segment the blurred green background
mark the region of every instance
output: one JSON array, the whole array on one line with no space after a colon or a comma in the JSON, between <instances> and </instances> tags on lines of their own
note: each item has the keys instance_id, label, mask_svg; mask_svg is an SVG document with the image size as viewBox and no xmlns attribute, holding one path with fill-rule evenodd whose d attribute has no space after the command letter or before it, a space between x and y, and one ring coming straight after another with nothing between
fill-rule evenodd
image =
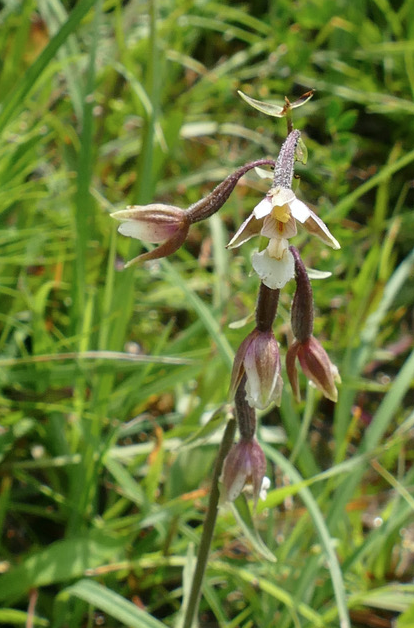
<instances>
[{"instance_id":1,"label":"blurred green background","mask_svg":"<svg viewBox=\"0 0 414 628\"><path fill-rule=\"evenodd\" d=\"M0 624L7 626L180 626L181 604L202 527L213 464L222 428L233 354L253 325L229 326L253 314L259 279L250 273L254 239L234 252L224 246L266 191L266 183L251 173L244 178L218 215L192 228L186 245L172 258L122 270L123 263L145 248L118 235L110 211L155 200L188 208L242 163L263 157L275 158L286 133L285 123L249 108L237 95L238 88L254 98L282 103L314 87L316 96L293 116L310 153L306 166L299 164L300 196L314 207L343 247L335 252L300 231L295 241L308 267L332 272L331 278L313 282L316 309L315 333L340 369L342 382L336 407L309 387L298 407L286 382L282 406L263 414L258 437L266 452L272 487L256 516L256 525L277 563L266 561L248 530L242 531L230 509L221 509L201 603L200 627L413 627L414 619L413 315L414 25L413 0L213 2L209 0L5 1L0 6L0 395ZM285 353L293 282L283 292L274 331ZM215 412L216 421L202 429Z\"/></svg>"}]
</instances>

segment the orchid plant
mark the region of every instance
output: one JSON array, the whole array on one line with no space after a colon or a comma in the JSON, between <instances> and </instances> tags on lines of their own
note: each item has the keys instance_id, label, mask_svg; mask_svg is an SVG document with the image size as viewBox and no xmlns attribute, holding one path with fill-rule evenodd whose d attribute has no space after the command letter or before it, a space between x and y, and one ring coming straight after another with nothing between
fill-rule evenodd
<instances>
[{"instance_id":1,"label":"orchid plant","mask_svg":"<svg viewBox=\"0 0 414 628\"><path fill-rule=\"evenodd\" d=\"M208 195L185 210L178 207L156 203L144 206L131 206L110 215L121 222L118 231L123 235L160 245L126 263L126 268L137 262L157 259L174 253L185 241L192 224L208 218L224 205L240 178L251 169L256 169L260 176L270 176L272 183L265 197L258 203L227 245L230 250L241 245L260 234L266 243L266 247L253 253L252 266L261 281L255 314L256 326L237 349L231 376L230 390L234 403L234 413L240 433L239 443L232 445L234 425L226 431L214 476L221 479L223 501L233 501L238 497L246 485L251 485L255 505L270 482L265 476L266 464L264 453L256 438L256 409L264 410L273 403L280 406L283 384L279 344L273 332L273 325L277 312L280 291L290 280L295 279L296 287L291 310L291 323L294 340L288 349L286 357L286 372L296 399L300 399L300 390L296 363L297 359L305 375L325 397L335 402L338 394L336 384L340 380L338 372L320 343L313 335L313 295L308 272L297 249L289 241L296 236L298 223L333 249L339 249L340 245L320 218L292 190L295 161L306 162L306 149L299 130L293 128L292 110L306 103L314 95L312 90L293 103L286 98L283 108L253 99L239 91L240 96L250 105L268 115L286 118L288 133L276 160L264 158L245 164L229 176ZM208 523L204 528L193 585L183 626L191 626L197 607L201 584L213 532L218 502L218 491L212 491L207 519ZM273 169L273 173L258 168L266 165Z\"/></svg>"}]
</instances>

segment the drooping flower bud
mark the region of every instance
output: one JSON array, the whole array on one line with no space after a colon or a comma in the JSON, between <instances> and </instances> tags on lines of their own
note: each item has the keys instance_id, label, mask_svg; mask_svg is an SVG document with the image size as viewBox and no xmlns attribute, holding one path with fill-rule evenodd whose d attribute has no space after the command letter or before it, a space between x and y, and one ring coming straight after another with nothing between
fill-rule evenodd
<instances>
[{"instance_id":1,"label":"drooping flower bud","mask_svg":"<svg viewBox=\"0 0 414 628\"><path fill-rule=\"evenodd\" d=\"M300 392L298 379L298 375L295 362L297 356L304 374L323 394L327 398L334 402L337 402L338 392L334 381L340 382L340 378L337 367L331 362L326 352L318 341L312 336L303 342L296 341L289 347L286 357L286 370L296 399L300 401Z\"/></svg>"},{"instance_id":2,"label":"drooping flower bud","mask_svg":"<svg viewBox=\"0 0 414 628\"><path fill-rule=\"evenodd\" d=\"M266 468L266 459L263 451L256 439L252 438L251 440L242 439L236 444L232 448L226 458L223 466L222 481L225 493L225 499L228 501L234 501L240 494L246 484L252 484L254 502L256 503L260 495L265 474Z\"/></svg>"},{"instance_id":3,"label":"drooping flower bud","mask_svg":"<svg viewBox=\"0 0 414 628\"><path fill-rule=\"evenodd\" d=\"M260 409L264 409L273 401L280 406L283 383L280 373L281 369L279 347L272 331L260 331L256 327L247 337L240 346L236 354L233 366L230 389L232 396L238 387L244 374L246 375L246 398L250 406Z\"/></svg>"},{"instance_id":4,"label":"drooping flower bud","mask_svg":"<svg viewBox=\"0 0 414 628\"><path fill-rule=\"evenodd\" d=\"M138 261L153 260L172 254L181 246L186 239L191 222L185 211L177 207L163 204L152 204L144 206L130 206L125 210L118 211L111 214L113 218L122 221L117 231L126 236L154 243L162 243L159 247L140 255L127 263L127 267Z\"/></svg>"},{"instance_id":5,"label":"drooping flower bud","mask_svg":"<svg viewBox=\"0 0 414 628\"><path fill-rule=\"evenodd\" d=\"M190 225L208 218L218 211L224 205L240 178L250 170L261 165L275 166L275 161L271 159L260 159L249 163L239 168L218 185L212 192L192 205L186 210L174 206L156 203L143 206L130 206L123 210L112 213L111 217L123 222L117 230L123 235L153 243L162 243L159 247L141 255L128 262L124 267L128 267L136 262L156 259L167 256L175 252L184 242L187 236Z\"/></svg>"}]
</instances>

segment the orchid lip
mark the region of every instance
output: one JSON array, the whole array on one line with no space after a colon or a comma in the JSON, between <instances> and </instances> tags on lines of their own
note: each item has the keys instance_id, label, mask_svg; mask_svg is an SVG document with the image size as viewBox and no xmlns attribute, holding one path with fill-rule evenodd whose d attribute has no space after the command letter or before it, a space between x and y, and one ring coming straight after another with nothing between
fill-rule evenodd
<instances>
[{"instance_id":1,"label":"orchid lip","mask_svg":"<svg viewBox=\"0 0 414 628\"><path fill-rule=\"evenodd\" d=\"M271 289L280 289L284 287L288 281L294 277L294 260L291 253L288 249L281 260L278 260L270 256L267 248L263 251L254 253L252 259L252 264L254 269L261 279L264 284Z\"/></svg>"}]
</instances>

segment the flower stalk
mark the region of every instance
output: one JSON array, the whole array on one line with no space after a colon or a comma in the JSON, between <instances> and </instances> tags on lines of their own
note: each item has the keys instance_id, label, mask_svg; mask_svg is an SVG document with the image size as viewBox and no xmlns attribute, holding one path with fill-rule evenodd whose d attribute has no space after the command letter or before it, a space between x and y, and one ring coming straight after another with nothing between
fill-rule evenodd
<instances>
[{"instance_id":1,"label":"flower stalk","mask_svg":"<svg viewBox=\"0 0 414 628\"><path fill-rule=\"evenodd\" d=\"M299 342L304 342L312 335L313 329L314 312L313 305L313 296L311 284L304 264L300 256L299 251L291 245L290 249L295 261L295 278L297 287L293 298L291 312L291 324L294 335Z\"/></svg>"},{"instance_id":2,"label":"flower stalk","mask_svg":"<svg viewBox=\"0 0 414 628\"><path fill-rule=\"evenodd\" d=\"M297 146L301 135L300 130L292 130L283 144L281 148L276 162L274 174L273 187L278 188L291 189L294 172L295 155Z\"/></svg>"},{"instance_id":3,"label":"flower stalk","mask_svg":"<svg viewBox=\"0 0 414 628\"><path fill-rule=\"evenodd\" d=\"M188 218L191 224L204 220L210 217L220 209L228 199L241 177L245 175L251 169L265 165L275 166L275 161L271 159L260 159L255 161L250 162L239 168L218 185L214 189L209 195L190 206L187 211Z\"/></svg>"},{"instance_id":4,"label":"flower stalk","mask_svg":"<svg viewBox=\"0 0 414 628\"><path fill-rule=\"evenodd\" d=\"M263 333L271 330L276 316L280 292L278 289L274 290L268 287L261 282L260 286L255 315L256 319L256 328Z\"/></svg>"},{"instance_id":5,"label":"flower stalk","mask_svg":"<svg viewBox=\"0 0 414 628\"><path fill-rule=\"evenodd\" d=\"M192 628L194 620L198 613L198 609L201 592L202 583L207 564L217 516L220 497L219 480L222 473L223 465L226 457L232 445L236 429L236 421L233 417L227 424L219 449L214 469L207 511L203 526L203 530L197 555L197 559L190 592L183 622L183 628Z\"/></svg>"}]
</instances>

